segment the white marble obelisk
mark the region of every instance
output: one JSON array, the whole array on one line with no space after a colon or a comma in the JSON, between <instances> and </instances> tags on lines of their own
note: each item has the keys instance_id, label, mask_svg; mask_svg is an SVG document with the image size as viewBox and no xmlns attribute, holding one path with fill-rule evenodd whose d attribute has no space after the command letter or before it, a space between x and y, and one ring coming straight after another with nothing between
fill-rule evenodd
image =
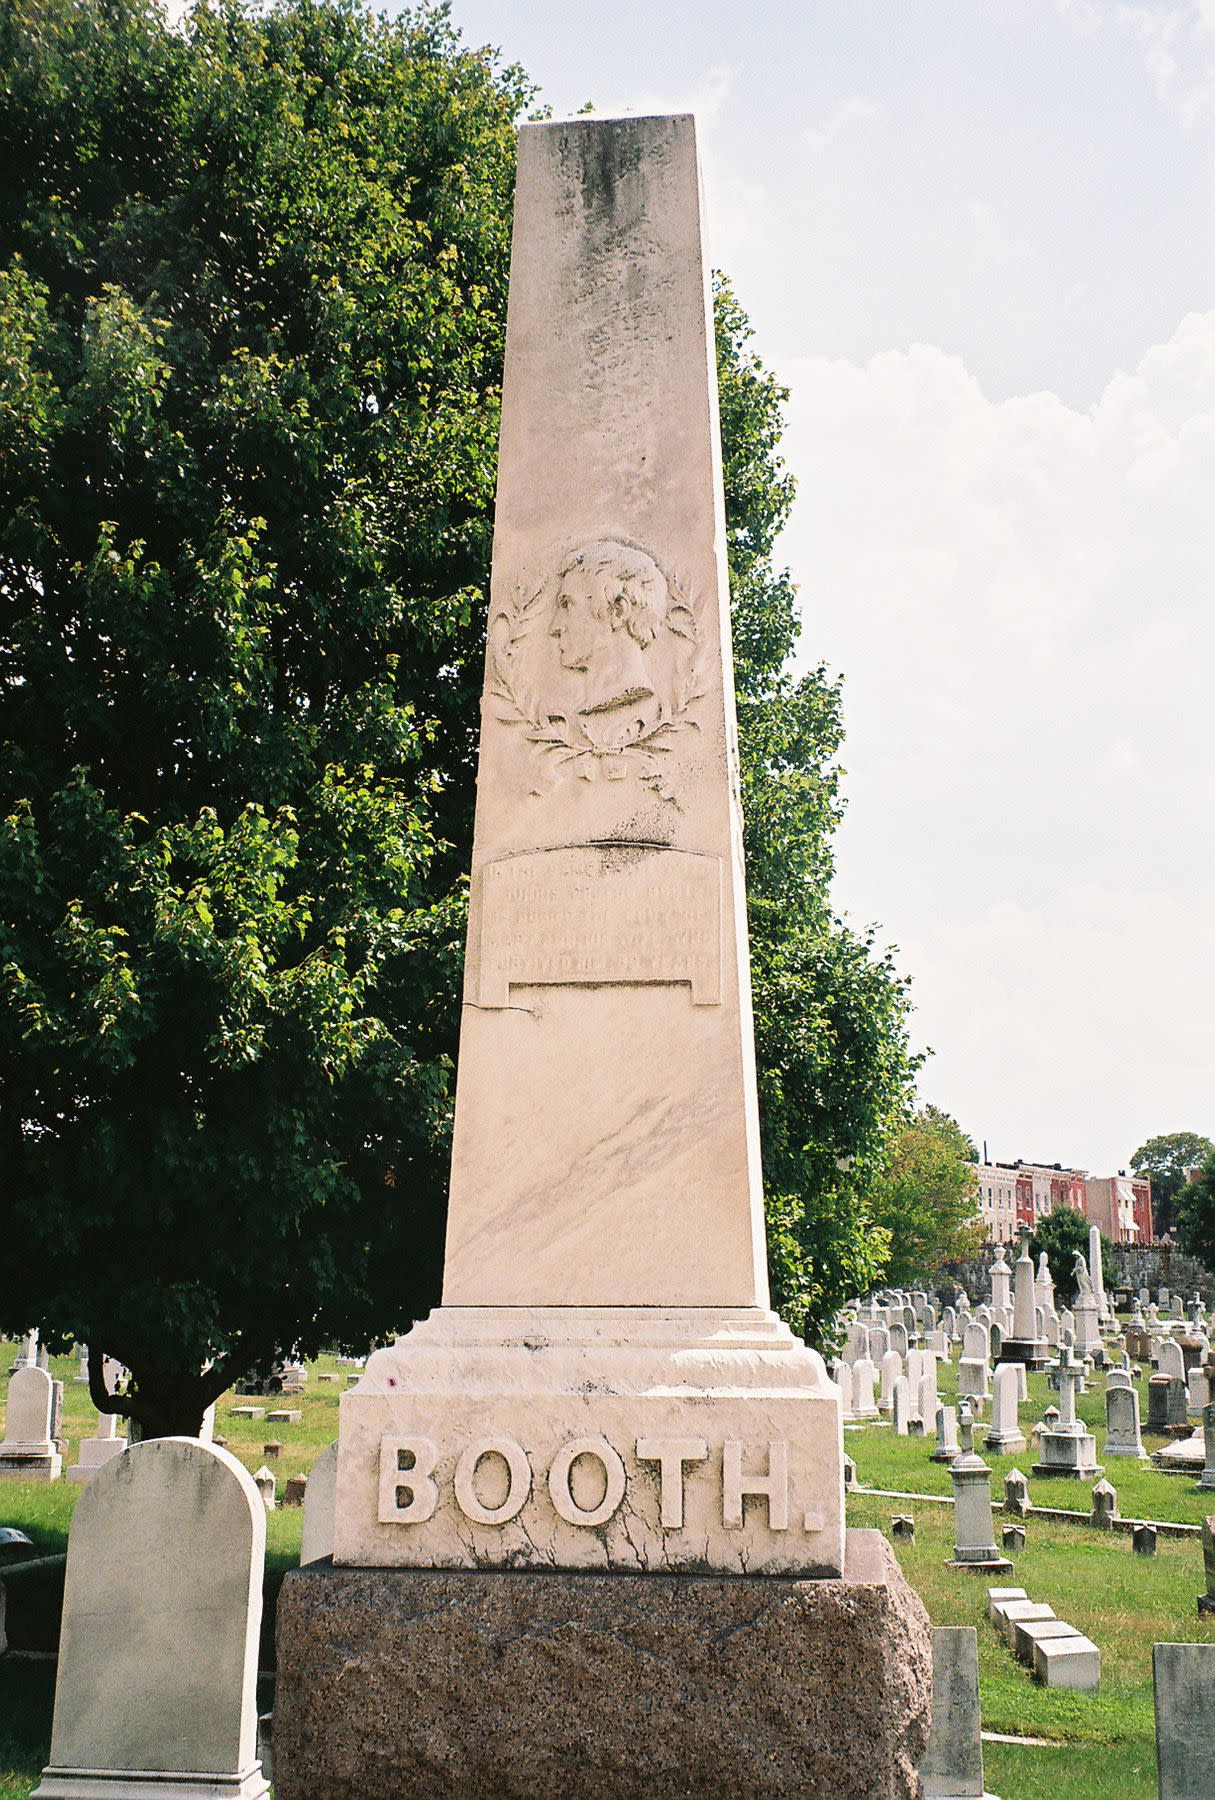
<instances>
[{"instance_id":1,"label":"white marble obelisk","mask_svg":"<svg viewBox=\"0 0 1215 1800\"><path fill-rule=\"evenodd\" d=\"M334 1557L348 1564L838 1572L843 1563L840 1399L823 1366L768 1310L712 320L693 118L665 116L530 124L521 130L471 897L443 1306L391 1349L377 1353L342 1404Z\"/></svg>"}]
</instances>

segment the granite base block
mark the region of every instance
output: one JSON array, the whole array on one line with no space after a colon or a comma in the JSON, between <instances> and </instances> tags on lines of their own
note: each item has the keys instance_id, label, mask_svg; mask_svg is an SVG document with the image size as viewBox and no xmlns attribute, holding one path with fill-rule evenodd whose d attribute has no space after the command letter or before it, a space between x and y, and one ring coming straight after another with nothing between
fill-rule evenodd
<instances>
[{"instance_id":1,"label":"granite base block","mask_svg":"<svg viewBox=\"0 0 1215 1800\"><path fill-rule=\"evenodd\" d=\"M844 1573L839 1579L517 1571L357 1569L318 1564L288 1574L277 1608L278 1678L273 1732L276 1800L394 1800L413 1792L435 1800L527 1800L559 1794L570 1800L716 1800L727 1794L773 1800L917 1800L931 1708L932 1648L928 1615L878 1531L848 1532Z\"/></svg>"}]
</instances>

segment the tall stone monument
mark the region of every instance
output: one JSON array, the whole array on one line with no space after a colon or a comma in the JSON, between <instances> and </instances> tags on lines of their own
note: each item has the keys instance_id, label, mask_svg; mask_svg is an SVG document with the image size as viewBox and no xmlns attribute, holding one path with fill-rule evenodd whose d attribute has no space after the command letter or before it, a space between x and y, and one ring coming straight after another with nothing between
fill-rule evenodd
<instances>
[{"instance_id":1,"label":"tall stone monument","mask_svg":"<svg viewBox=\"0 0 1215 1800\"><path fill-rule=\"evenodd\" d=\"M860 1795L847 1736L862 1733L890 1794L912 1793L932 1657L925 1617L879 1540L844 1544L841 1400L822 1363L768 1308L713 334L693 119L667 116L532 124L521 129L461 1043L442 1307L368 1365L341 1404L332 1567L293 1576L281 1611L275 1790L282 1796L397 1793L431 1781L438 1733L445 1793L558 1791L576 1767L578 1793L655 1794L655 1705L686 1793L767 1792L765 1733L781 1714L780 1777ZM722 1744L722 1660L703 1656L705 1633L742 1626L758 1728ZM539 1660L523 1642L488 1675L468 1629L514 1632L519 1609L547 1621ZM356 1719L332 1658L348 1659L352 1616L365 1632L365 1711ZM774 1689L773 1631L798 1641L799 1677L782 1697ZM395 1711L400 1740L360 1758L359 1729ZM596 1674L606 1607L627 1650L616 1673ZM579 1693L592 1678L601 1729L592 1776ZM509 1746L495 1721L501 1680L511 1681ZM661 1639L672 1682L654 1689L653 1644ZM828 1666L842 1656L854 1677L841 1685Z\"/></svg>"}]
</instances>

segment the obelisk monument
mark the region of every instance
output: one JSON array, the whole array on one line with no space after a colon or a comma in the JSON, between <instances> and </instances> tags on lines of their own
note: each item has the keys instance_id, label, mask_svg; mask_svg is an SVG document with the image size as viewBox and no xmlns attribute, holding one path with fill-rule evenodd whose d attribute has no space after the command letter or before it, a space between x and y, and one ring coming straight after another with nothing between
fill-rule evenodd
<instances>
[{"instance_id":1,"label":"obelisk monument","mask_svg":"<svg viewBox=\"0 0 1215 1800\"><path fill-rule=\"evenodd\" d=\"M286 1800L385 1800L402 1792L655 1796L829 1792L839 1800L913 1794L932 1662L926 1616L876 1533L844 1533L841 1401L821 1362L770 1310L767 1286L713 328L694 124L690 116L590 117L521 127L455 1129L442 1306L375 1356L342 1401L332 1563L289 1577L280 1604L275 1790Z\"/></svg>"},{"instance_id":2,"label":"obelisk monument","mask_svg":"<svg viewBox=\"0 0 1215 1800\"><path fill-rule=\"evenodd\" d=\"M524 127L521 136L443 1308L371 1364L342 1409L335 1559L354 1564L565 1566L840 1572L843 1551L842 1412L822 1364L768 1310L715 366L693 121L667 117Z\"/></svg>"}]
</instances>

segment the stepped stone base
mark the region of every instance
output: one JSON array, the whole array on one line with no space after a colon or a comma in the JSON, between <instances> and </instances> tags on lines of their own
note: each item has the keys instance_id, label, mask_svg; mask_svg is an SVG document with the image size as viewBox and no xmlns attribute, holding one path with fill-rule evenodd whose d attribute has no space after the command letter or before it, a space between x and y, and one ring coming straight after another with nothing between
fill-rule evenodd
<instances>
[{"instance_id":1,"label":"stepped stone base","mask_svg":"<svg viewBox=\"0 0 1215 1800\"><path fill-rule=\"evenodd\" d=\"M841 1579L479 1570L357 1569L318 1564L287 1575L278 1606L278 1674L274 1732L276 1800L397 1800L404 1793L431 1800L529 1800L558 1793L570 1800L717 1800L728 1794L762 1800L917 1800L931 1705L932 1655L929 1619L879 1532L848 1532Z\"/></svg>"}]
</instances>

